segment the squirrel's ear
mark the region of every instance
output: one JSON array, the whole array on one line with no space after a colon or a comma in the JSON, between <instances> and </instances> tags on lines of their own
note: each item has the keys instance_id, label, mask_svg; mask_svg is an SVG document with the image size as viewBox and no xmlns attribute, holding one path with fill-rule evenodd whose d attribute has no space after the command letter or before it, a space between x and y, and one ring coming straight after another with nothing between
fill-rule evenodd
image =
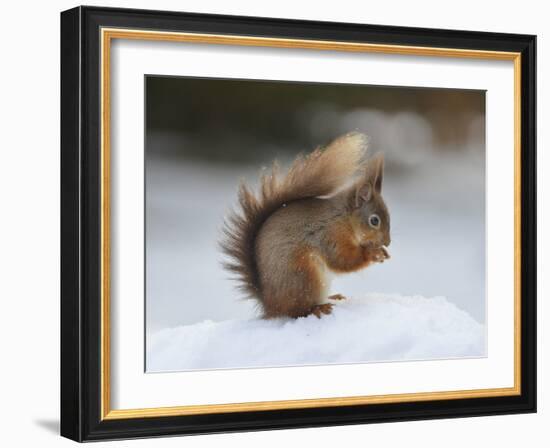
<instances>
[{"instance_id":1,"label":"squirrel's ear","mask_svg":"<svg viewBox=\"0 0 550 448\"><path fill-rule=\"evenodd\" d=\"M381 193L383 176L384 158L382 153L380 153L368 160L365 173L361 181L357 185L355 189L354 205L359 208L362 204L370 201L374 192Z\"/></svg>"},{"instance_id":2,"label":"squirrel's ear","mask_svg":"<svg viewBox=\"0 0 550 448\"><path fill-rule=\"evenodd\" d=\"M358 208L365 203L369 202L372 197L373 187L368 180L362 183L358 184L355 190L354 205Z\"/></svg>"},{"instance_id":3,"label":"squirrel's ear","mask_svg":"<svg viewBox=\"0 0 550 448\"><path fill-rule=\"evenodd\" d=\"M370 182L376 192L379 193L381 192L383 176L384 162L384 158L383 153L379 153L376 155L367 162L367 169L366 178L367 182Z\"/></svg>"}]
</instances>

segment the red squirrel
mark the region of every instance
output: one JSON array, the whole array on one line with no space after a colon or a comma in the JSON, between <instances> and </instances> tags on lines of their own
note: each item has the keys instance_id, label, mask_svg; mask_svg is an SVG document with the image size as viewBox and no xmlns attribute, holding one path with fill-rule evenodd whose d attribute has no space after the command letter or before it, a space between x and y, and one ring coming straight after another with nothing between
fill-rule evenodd
<instances>
[{"instance_id":1,"label":"red squirrel","mask_svg":"<svg viewBox=\"0 0 550 448\"><path fill-rule=\"evenodd\" d=\"M338 138L324 148L318 148L306 156L297 157L285 175L281 177L278 165L274 162L272 170L260 177L260 190L256 196L244 182L239 187L240 212L232 212L225 224L222 249L229 259L224 266L236 275L241 288L248 296L257 300L263 312L263 318L287 317L296 318L313 314L319 317L332 312L333 305L327 299L339 300L346 298L338 293L329 297L330 273L352 272L390 258L386 248L390 243L390 215L381 194L383 174L383 155L378 155L366 160L366 135L351 132Z\"/></svg>"}]
</instances>

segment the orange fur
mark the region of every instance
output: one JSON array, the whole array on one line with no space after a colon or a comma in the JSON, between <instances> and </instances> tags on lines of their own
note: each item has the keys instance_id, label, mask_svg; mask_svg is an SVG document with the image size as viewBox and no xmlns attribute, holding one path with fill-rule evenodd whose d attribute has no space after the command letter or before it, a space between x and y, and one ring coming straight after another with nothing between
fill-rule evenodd
<instances>
[{"instance_id":1,"label":"orange fur","mask_svg":"<svg viewBox=\"0 0 550 448\"><path fill-rule=\"evenodd\" d=\"M372 262L365 248L361 246L349 218L331 225L326 234L326 240L332 242L331 249L326 255L325 261L330 269L336 272L343 273L356 271L368 266Z\"/></svg>"}]
</instances>

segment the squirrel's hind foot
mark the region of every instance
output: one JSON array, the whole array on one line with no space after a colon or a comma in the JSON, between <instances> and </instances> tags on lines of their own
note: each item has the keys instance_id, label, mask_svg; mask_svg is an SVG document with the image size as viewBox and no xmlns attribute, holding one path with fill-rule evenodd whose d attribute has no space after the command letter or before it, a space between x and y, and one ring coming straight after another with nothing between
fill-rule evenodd
<instances>
[{"instance_id":1,"label":"squirrel's hind foot","mask_svg":"<svg viewBox=\"0 0 550 448\"><path fill-rule=\"evenodd\" d=\"M333 305L334 304L327 303L323 303L325 304L321 304L313 306L311 310L311 314L314 314L317 318L321 318L323 314L328 315L332 313Z\"/></svg>"},{"instance_id":2,"label":"squirrel's hind foot","mask_svg":"<svg viewBox=\"0 0 550 448\"><path fill-rule=\"evenodd\" d=\"M338 300L336 301L346 300L347 298L347 297L341 294L334 294L328 297L329 300Z\"/></svg>"}]
</instances>

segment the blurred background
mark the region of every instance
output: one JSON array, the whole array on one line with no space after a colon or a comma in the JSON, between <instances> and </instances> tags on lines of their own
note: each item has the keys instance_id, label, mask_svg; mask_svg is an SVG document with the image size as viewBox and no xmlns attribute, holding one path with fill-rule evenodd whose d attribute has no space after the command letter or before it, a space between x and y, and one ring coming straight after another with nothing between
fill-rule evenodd
<instances>
[{"instance_id":1,"label":"blurred background","mask_svg":"<svg viewBox=\"0 0 550 448\"><path fill-rule=\"evenodd\" d=\"M256 316L254 302L243 300L221 265L222 256L217 246L224 218L236 202L236 189L241 178L256 185L258 172L275 158L286 165L300 152L308 152L343 133L358 130L369 135L369 153L384 152L386 161L383 195L390 210L392 225L391 261L356 273L335 277L332 290L352 297L374 292L446 297L481 323L485 323L485 91L377 86L147 76L146 84L146 330L148 334L161 329L208 320L215 321Z\"/></svg>"}]
</instances>

